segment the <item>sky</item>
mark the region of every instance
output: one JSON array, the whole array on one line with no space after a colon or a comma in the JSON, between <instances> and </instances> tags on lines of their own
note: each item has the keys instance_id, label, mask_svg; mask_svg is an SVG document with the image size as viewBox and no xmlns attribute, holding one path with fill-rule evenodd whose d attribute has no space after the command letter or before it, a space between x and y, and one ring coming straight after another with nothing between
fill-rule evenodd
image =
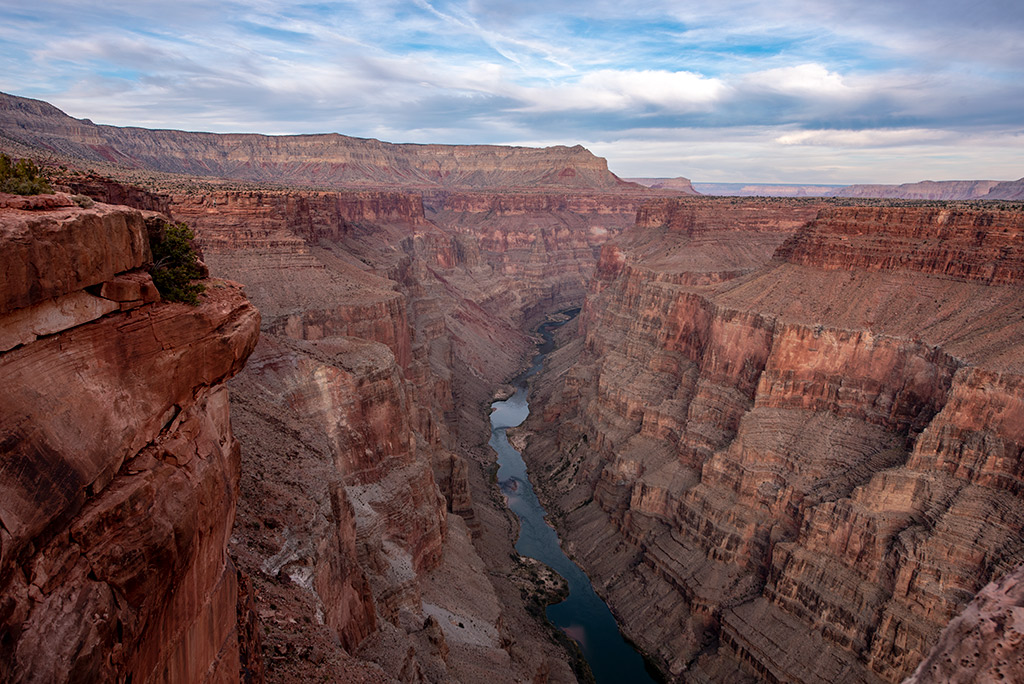
<instances>
[{"instance_id":1,"label":"sky","mask_svg":"<svg viewBox=\"0 0 1024 684\"><path fill-rule=\"evenodd\" d=\"M727 0L626 2L601 0L376 0L360 2L269 0L104 0L0 0L0 92L46 100L72 116L106 124L207 131L282 134L335 132L396 142L548 146L581 144L609 161L609 169L623 177L687 177L700 182L889 183L954 179L1016 179L1024 176L1024 0Z\"/></svg>"}]
</instances>

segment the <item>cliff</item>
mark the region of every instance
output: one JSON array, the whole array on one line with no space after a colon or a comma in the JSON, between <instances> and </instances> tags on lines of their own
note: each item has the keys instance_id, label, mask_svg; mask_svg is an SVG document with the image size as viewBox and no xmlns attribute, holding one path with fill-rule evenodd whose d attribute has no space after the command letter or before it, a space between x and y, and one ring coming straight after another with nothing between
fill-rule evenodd
<instances>
[{"instance_id":1,"label":"cliff","mask_svg":"<svg viewBox=\"0 0 1024 684\"><path fill-rule=\"evenodd\" d=\"M993 186L983 198L984 199L1006 200L1017 201L1024 200L1024 178L1013 181L1008 181L1000 182Z\"/></svg>"},{"instance_id":2,"label":"cliff","mask_svg":"<svg viewBox=\"0 0 1024 684\"><path fill-rule=\"evenodd\" d=\"M527 457L565 538L632 637L676 680L759 677L775 681L898 681L912 672L944 627L986 583L1024 561L1019 544L1022 369L1019 268L1020 215L1012 212L848 207L823 210L815 221L777 239L778 250L749 250L752 236L768 234L723 211L702 212L684 201L653 205L638 212L638 226L605 248L581 318L580 338L556 352L538 388L545 412L530 419Z\"/></svg>"},{"instance_id":3,"label":"cliff","mask_svg":"<svg viewBox=\"0 0 1024 684\"><path fill-rule=\"evenodd\" d=\"M128 169L285 186L336 188L360 187L469 188L568 188L637 191L640 187L620 180L607 170L607 163L580 146L539 148L475 145L467 146L395 144L334 134L271 136L252 134L218 134L97 125L87 120L73 119L48 103L0 93L0 130L10 141L52 154L91 163L109 163Z\"/></svg>"},{"instance_id":4,"label":"cliff","mask_svg":"<svg viewBox=\"0 0 1024 684\"><path fill-rule=\"evenodd\" d=\"M1024 281L1024 214L1016 212L935 208L863 208L826 209L814 223L798 233L778 250L777 257L792 263L834 270L862 271L917 272L995 284L1012 284Z\"/></svg>"},{"instance_id":5,"label":"cliff","mask_svg":"<svg viewBox=\"0 0 1024 684\"><path fill-rule=\"evenodd\" d=\"M240 667L237 573L226 551L234 517L239 473L239 449L231 431L225 381L242 368L258 336L259 316L235 284L210 280L200 306L162 303L147 273L139 269L150 259L142 213L100 204L83 211L61 195L28 199L0 196L0 238L6 260L0 316L4 352L0 356L3 488L0 564L0 677L5 681L236 681Z\"/></svg>"}]
</instances>

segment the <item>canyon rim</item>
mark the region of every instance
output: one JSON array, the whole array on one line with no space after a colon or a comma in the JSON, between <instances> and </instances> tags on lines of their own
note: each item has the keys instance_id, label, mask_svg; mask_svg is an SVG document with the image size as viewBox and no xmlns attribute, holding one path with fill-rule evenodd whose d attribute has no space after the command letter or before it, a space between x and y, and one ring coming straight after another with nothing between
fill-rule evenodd
<instances>
[{"instance_id":1,"label":"canyon rim","mask_svg":"<svg viewBox=\"0 0 1024 684\"><path fill-rule=\"evenodd\" d=\"M574 682L592 676L569 637L545 620L545 606L559 598L559 580L545 567L514 552L518 521L505 505L489 440L488 408L533 356L538 326L562 310L581 308L531 383L531 416L510 433L566 552L588 575L625 634L666 682L938 682L1024 679L1020 583L1024 567L1024 213L1016 184L985 181L941 188L951 199L908 200L862 185L839 197L701 197L686 179L641 185L623 180L581 146L401 145L335 135L269 136L120 128L72 118L45 102L0 94L0 150L44 164L57 193L1 196L0 397L0 678L5 681L258 682ZM187 222L208 273L199 306L164 301L150 278L152 225Z\"/></svg>"}]
</instances>

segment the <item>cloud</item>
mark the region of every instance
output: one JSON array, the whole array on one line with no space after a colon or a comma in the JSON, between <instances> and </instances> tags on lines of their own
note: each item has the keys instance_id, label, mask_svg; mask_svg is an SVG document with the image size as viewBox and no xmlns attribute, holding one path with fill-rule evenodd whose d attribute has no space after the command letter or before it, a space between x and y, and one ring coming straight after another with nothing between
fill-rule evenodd
<instances>
[{"instance_id":1,"label":"cloud","mask_svg":"<svg viewBox=\"0 0 1024 684\"><path fill-rule=\"evenodd\" d=\"M797 96L832 97L848 95L853 89L848 86L840 74L830 71L824 65L813 63L797 65L753 72L743 76L742 83L746 89L755 91L762 90Z\"/></svg>"},{"instance_id":2,"label":"cloud","mask_svg":"<svg viewBox=\"0 0 1024 684\"><path fill-rule=\"evenodd\" d=\"M617 70L603 69L586 73L577 82L546 87L517 89L520 97L529 103L527 111L566 111L570 110L633 111L655 108L676 112L684 112L707 108L722 97L727 87L721 80L686 71L674 72L647 70Z\"/></svg>"},{"instance_id":3,"label":"cloud","mask_svg":"<svg viewBox=\"0 0 1024 684\"><path fill-rule=\"evenodd\" d=\"M824 146L840 148L859 148L863 149L911 145L932 144L939 141L953 140L958 136L948 131L929 129L867 129L863 130L809 130L790 133L778 137L774 140L782 145L801 145Z\"/></svg>"},{"instance_id":4,"label":"cloud","mask_svg":"<svg viewBox=\"0 0 1024 684\"><path fill-rule=\"evenodd\" d=\"M879 174L911 169L910 155L917 154L936 170L920 169L920 176L939 177L959 164L965 173L990 161L995 169L1022 150L1020 132L1024 125L1024 6L1016 0L978 0L968 9L954 0L934 0L924 12L918 3L896 0L778 0L772 3L738 0L699 4L652 0L639 6L605 0L523 1L481 0L400 0L311 2L304 0L226 0L222 3L116 0L90 5L70 0L49 0L27 9L21 1L0 0L0 90L47 100L77 116L118 125L275 133L335 132L407 142L492 143L538 140L553 144L593 141L615 163L634 164L673 169L671 176L691 173L664 159L663 150L681 151L685 139L694 152L679 158L704 180L719 180L728 170L745 180L772 180L749 175L748 169L768 173L775 154L779 173L825 174L834 182L844 173L865 181L860 168Z\"/></svg>"}]
</instances>

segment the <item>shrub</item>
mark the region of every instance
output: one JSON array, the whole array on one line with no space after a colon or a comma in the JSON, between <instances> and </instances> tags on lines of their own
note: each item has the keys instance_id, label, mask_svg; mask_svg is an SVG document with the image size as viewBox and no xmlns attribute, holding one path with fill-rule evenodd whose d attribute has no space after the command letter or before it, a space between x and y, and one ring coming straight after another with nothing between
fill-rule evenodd
<instances>
[{"instance_id":1,"label":"shrub","mask_svg":"<svg viewBox=\"0 0 1024 684\"><path fill-rule=\"evenodd\" d=\"M53 190L34 162L28 159L21 159L15 163L5 154L0 154L0 192L22 195L52 194Z\"/></svg>"},{"instance_id":2,"label":"shrub","mask_svg":"<svg viewBox=\"0 0 1024 684\"><path fill-rule=\"evenodd\" d=\"M185 223L172 223L160 220L151 222L147 225L154 262L150 272L156 286L165 300L198 305L198 296L206 289L203 284L195 281L205 276L192 242L195 236Z\"/></svg>"}]
</instances>

